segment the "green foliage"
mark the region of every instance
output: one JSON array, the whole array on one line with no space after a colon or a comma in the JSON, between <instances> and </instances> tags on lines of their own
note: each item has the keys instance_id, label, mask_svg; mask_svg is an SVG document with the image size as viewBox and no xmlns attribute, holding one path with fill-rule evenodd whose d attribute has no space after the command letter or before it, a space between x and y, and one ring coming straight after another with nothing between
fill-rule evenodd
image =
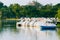
<instances>
[{"instance_id":1,"label":"green foliage","mask_svg":"<svg viewBox=\"0 0 60 40\"><path fill-rule=\"evenodd\" d=\"M3 3L1 1L0 3L0 8L2 8L3 7Z\"/></svg>"},{"instance_id":2,"label":"green foliage","mask_svg":"<svg viewBox=\"0 0 60 40\"><path fill-rule=\"evenodd\" d=\"M57 10L58 14L57 12L57 17L60 18L60 9Z\"/></svg>"},{"instance_id":3,"label":"green foliage","mask_svg":"<svg viewBox=\"0 0 60 40\"><path fill-rule=\"evenodd\" d=\"M21 6L18 4L11 4L9 7L2 4L4 3L0 2L0 11L3 13L1 14L3 19L10 18L14 18L27 17L56 17L60 18L60 4L57 4L53 6L50 4L44 5L44 6L41 4L37 2L33 1L34 3L34 5L27 5Z\"/></svg>"}]
</instances>

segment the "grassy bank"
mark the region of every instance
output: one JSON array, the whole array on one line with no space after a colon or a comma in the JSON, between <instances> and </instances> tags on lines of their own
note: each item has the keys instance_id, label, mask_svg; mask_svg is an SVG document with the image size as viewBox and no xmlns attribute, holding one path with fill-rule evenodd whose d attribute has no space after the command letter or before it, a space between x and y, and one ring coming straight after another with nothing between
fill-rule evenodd
<instances>
[{"instance_id":1,"label":"grassy bank","mask_svg":"<svg viewBox=\"0 0 60 40\"><path fill-rule=\"evenodd\" d=\"M19 20L21 19L15 18L8 18L5 20Z\"/></svg>"},{"instance_id":2,"label":"grassy bank","mask_svg":"<svg viewBox=\"0 0 60 40\"><path fill-rule=\"evenodd\" d=\"M57 23L57 27L60 28L60 23Z\"/></svg>"}]
</instances>

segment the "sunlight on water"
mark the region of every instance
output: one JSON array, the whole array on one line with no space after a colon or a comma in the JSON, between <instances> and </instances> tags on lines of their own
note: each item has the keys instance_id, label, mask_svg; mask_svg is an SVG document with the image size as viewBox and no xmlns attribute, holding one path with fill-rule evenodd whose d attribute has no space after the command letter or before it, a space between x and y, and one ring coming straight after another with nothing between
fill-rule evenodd
<instances>
[{"instance_id":1,"label":"sunlight on water","mask_svg":"<svg viewBox=\"0 0 60 40\"><path fill-rule=\"evenodd\" d=\"M13 29L12 29L7 28L3 30L0 34L0 40L59 40L59 37L57 35L55 30L48 30L40 31L42 30L38 31L34 30L32 28L32 30L28 28L24 29L20 28L21 29L15 29L18 31L16 31ZM27 30L26 31L26 29L27 29Z\"/></svg>"}]
</instances>

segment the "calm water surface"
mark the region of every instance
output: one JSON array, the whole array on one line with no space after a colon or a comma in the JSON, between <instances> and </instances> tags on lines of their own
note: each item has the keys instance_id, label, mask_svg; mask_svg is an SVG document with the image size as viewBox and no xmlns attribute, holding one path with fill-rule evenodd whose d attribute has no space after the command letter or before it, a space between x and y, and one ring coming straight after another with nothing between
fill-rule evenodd
<instances>
[{"instance_id":1,"label":"calm water surface","mask_svg":"<svg viewBox=\"0 0 60 40\"><path fill-rule=\"evenodd\" d=\"M1 27L0 28L0 40L60 40L60 33L59 35L60 31L58 30L42 30L44 31L41 30L37 31L33 29L34 30L30 30L28 27L26 31L26 29L23 29L19 28L21 29L12 28L13 26L10 27L3 27L5 28Z\"/></svg>"}]
</instances>

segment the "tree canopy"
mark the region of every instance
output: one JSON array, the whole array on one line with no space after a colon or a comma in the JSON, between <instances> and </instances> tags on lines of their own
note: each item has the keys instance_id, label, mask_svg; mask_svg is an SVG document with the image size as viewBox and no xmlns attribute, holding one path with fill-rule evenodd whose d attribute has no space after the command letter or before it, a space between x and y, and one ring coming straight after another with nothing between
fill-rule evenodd
<instances>
[{"instance_id":1,"label":"tree canopy","mask_svg":"<svg viewBox=\"0 0 60 40\"><path fill-rule=\"evenodd\" d=\"M0 14L0 16L1 14L3 19L8 18L14 18L27 17L55 17L55 16L59 18L60 18L60 3L55 5L49 4L44 5L44 6L41 4L37 2L33 1L34 5L30 4L29 6L29 4L21 6L22 5L16 4L12 4L9 6L4 5L1 1L0 4L0 12L3 12Z\"/></svg>"}]
</instances>

